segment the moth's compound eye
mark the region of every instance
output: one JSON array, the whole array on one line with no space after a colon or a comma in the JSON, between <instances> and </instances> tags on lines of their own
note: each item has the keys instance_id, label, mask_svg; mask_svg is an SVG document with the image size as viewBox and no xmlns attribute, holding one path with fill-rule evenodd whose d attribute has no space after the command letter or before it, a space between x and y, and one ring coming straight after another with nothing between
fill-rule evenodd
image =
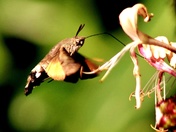
<instances>
[{"instance_id":1,"label":"moth's compound eye","mask_svg":"<svg viewBox=\"0 0 176 132\"><path fill-rule=\"evenodd\" d=\"M77 41L77 46L82 46L84 43L84 39L80 39L82 40Z\"/></svg>"}]
</instances>

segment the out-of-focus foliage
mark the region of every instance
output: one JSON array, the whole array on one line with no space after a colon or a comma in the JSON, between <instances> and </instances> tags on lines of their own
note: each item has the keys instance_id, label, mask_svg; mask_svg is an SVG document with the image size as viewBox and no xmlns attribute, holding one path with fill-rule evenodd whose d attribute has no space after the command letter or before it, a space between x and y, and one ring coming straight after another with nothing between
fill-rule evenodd
<instances>
[{"instance_id":1,"label":"out-of-focus foliage","mask_svg":"<svg viewBox=\"0 0 176 132\"><path fill-rule=\"evenodd\" d=\"M1 115L0 119L1 123L0 127L0 131L46 131L69 132L115 132L119 131L128 132L136 132L140 131L147 132L152 131L149 124L154 124L154 97L146 98L140 110L135 110L134 106L135 104L134 100L128 101L129 94L134 91L135 85L135 80L132 74L133 66L128 53L122 60L112 71L104 82L100 83L99 81L103 73L98 77L94 79L84 81L80 81L76 84L53 81L49 83L45 82L34 89L32 94L26 97L23 92L27 76L30 71L37 63L49 50L53 46L62 39L74 36L80 23L85 23L86 25L79 35L86 36L97 33L104 32L101 20L93 0L75 1L77 0L57 0L53 1L47 0L1 0L0 4L0 80L1 96L0 94ZM150 23L146 24L141 21L138 26L145 32L154 37L160 35L165 35L174 42L175 23L174 14L170 3L166 0L158 1L142 2L148 7L149 11L154 13L155 16ZM118 52L123 46L112 37L104 35L89 38L85 41L85 45L81 48L79 52L90 58L100 58L106 61ZM144 86L154 72L154 69L147 64L142 58L139 58L142 77L142 85ZM131 41L123 32L120 28L111 33L125 43L127 43ZM116 21L118 25L118 13Z\"/></svg>"}]
</instances>

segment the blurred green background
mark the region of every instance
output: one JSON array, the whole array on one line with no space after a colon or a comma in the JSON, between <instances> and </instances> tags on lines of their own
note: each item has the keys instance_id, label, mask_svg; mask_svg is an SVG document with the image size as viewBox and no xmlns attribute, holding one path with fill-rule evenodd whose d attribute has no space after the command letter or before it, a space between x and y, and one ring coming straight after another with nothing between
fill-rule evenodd
<instances>
[{"instance_id":1,"label":"blurred green background","mask_svg":"<svg viewBox=\"0 0 176 132\"><path fill-rule=\"evenodd\" d=\"M119 26L118 21L118 15L126 7L131 6L140 1L116 0L86 0L82 1L74 0L0 0L0 88L1 92L0 99L0 132L10 131L25 132L46 132L50 131L55 132L138 132L142 131L147 132L153 131L150 126L150 124L154 125L155 121L154 104L154 98L153 94L143 102L142 107L138 110L134 109L135 104L135 100L129 101L128 98L135 88L135 79L132 73L133 65L128 53L124 56L120 62L112 71L102 84L99 81L104 73L94 79L86 80L73 84L64 82L52 81L51 83L45 82L34 89L32 94L26 97L23 92L27 77L30 71L45 55L50 49L62 39L74 36L80 24L86 24L85 28L81 31L80 36L85 36L106 31L110 32L123 42L127 44L131 41L125 34ZM149 12L153 12L155 16L150 23L146 24L141 21L139 23L139 28L146 33L154 37L160 35L164 35L174 42L175 38L175 17L173 3L169 0L163 0L149 1L141 0L148 8ZM84 46L78 51L89 58L100 58L106 61L123 48L123 45L111 37L104 35L86 39ZM140 57L139 62L142 77L142 87L146 84L150 77L154 74L155 70Z\"/></svg>"}]
</instances>

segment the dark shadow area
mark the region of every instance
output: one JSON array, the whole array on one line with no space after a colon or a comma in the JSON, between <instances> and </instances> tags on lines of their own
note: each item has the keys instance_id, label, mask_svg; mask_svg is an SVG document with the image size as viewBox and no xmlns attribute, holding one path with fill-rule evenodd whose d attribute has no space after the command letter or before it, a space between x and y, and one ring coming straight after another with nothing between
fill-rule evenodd
<instances>
[{"instance_id":1,"label":"dark shadow area","mask_svg":"<svg viewBox=\"0 0 176 132\"><path fill-rule=\"evenodd\" d=\"M176 14L176 0L173 0L172 5L174 9L174 13Z\"/></svg>"},{"instance_id":2,"label":"dark shadow area","mask_svg":"<svg viewBox=\"0 0 176 132\"><path fill-rule=\"evenodd\" d=\"M21 70L26 69L27 65L28 67L29 65L34 60L37 55L37 49L36 45L32 43L22 39L16 37L4 35L3 38L5 44L9 50L11 54L13 61L15 67L13 67Z\"/></svg>"},{"instance_id":3,"label":"dark shadow area","mask_svg":"<svg viewBox=\"0 0 176 132\"><path fill-rule=\"evenodd\" d=\"M119 22L118 17L122 10L128 7L130 7L139 2L139 0L132 0L134 1L130 0L131 1L127 0L95 0L95 9L96 7L98 14L99 12L100 20L102 21L102 25L101 27L105 29L107 31L114 31L118 29L119 28L121 28L119 24Z\"/></svg>"},{"instance_id":4,"label":"dark shadow area","mask_svg":"<svg viewBox=\"0 0 176 132\"><path fill-rule=\"evenodd\" d=\"M1 91L0 100L1 111L0 118L0 123L1 123L0 127L0 131L6 132L7 131L12 132L16 131L11 126L9 122L8 115L8 108L12 98L13 98L15 92L18 88L22 82L21 83L20 78L25 78L26 76L26 70L29 65L34 61L37 55L37 49L36 45L28 41L13 36L3 35L2 37L5 45L9 51L11 57L13 62L11 63L12 65L10 69L8 69L8 71L6 79L4 83L2 84L0 84ZM21 89L22 92L25 89Z\"/></svg>"}]
</instances>

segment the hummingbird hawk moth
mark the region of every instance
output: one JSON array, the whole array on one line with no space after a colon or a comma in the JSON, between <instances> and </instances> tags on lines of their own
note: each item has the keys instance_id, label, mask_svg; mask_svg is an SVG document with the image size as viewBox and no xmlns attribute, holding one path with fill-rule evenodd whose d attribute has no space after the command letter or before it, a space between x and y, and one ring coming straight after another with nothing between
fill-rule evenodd
<instances>
[{"instance_id":1,"label":"hummingbird hawk moth","mask_svg":"<svg viewBox=\"0 0 176 132\"><path fill-rule=\"evenodd\" d=\"M83 73L86 72L90 72L98 68L98 66L77 52L83 45L86 38L87 37L82 37L78 36L79 32L83 29L84 25L81 24L75 36L74 37L65 39L61 41L51 49L47 55L32 69L27 79L27 82L24 91L25 95L29 95L32 91L35 86L39 86L42 82L49 78L53 79L53 80L70 82L75 83L80 79L87 79L96 77L99 73L87 74Z\"/></svg>"}]
</instances>

